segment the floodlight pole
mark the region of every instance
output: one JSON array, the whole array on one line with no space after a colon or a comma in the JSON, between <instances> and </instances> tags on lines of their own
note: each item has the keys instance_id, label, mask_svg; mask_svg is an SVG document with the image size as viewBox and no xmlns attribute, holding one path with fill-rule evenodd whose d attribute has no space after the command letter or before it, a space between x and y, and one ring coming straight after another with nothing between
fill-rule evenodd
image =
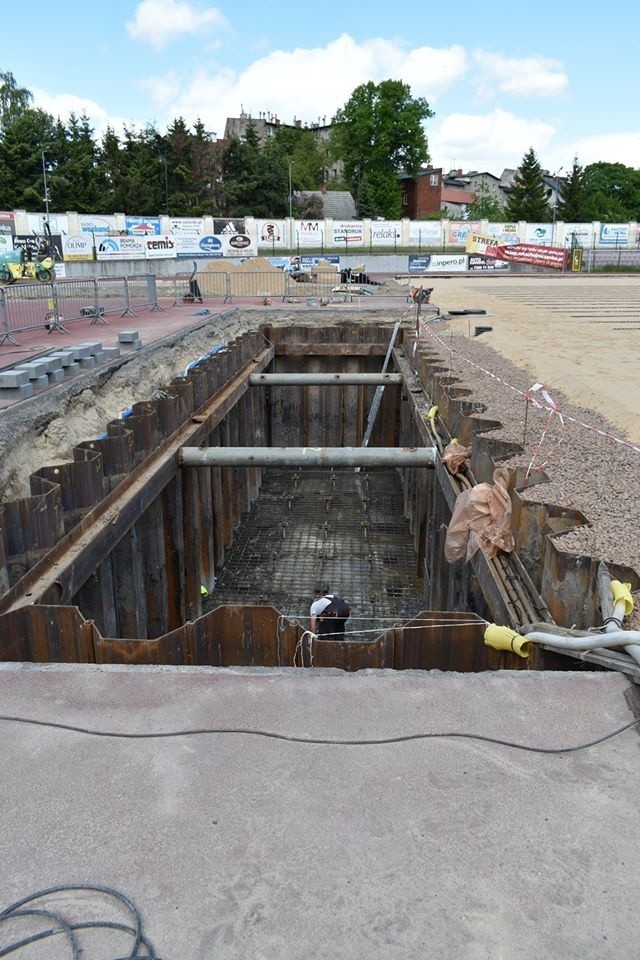
<instances>
[{"instance_id":1,"label":"floodlight pole","mask_svg":"<svg viewBox=\"0 0 640 960\"><path fill-rule=\"evenodd\" d=\"M44 149L41 152L44 189L45 212L47 225L49 226L49 197L47 177L45 155Z\"/></svg>"}]
</instances>

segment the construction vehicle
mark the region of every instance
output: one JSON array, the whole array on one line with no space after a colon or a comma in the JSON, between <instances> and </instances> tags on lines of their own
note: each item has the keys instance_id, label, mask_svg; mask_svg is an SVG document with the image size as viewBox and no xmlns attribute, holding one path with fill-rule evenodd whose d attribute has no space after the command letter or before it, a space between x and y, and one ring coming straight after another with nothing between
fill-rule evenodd
<instances>
[{"instance_id":1,"label":"construction vehicle","mask_svg":"<svg viewBox=\"0 0 640 960\"><path fill-rule=\"evenodd\" d=\"M41 258L33 259L29 257L29 252L23 248L0 253L0 284L10 284L20 280L35 280L41 282L51 282L54 277L54 258L48 253Z\"/></svg>"}]
</instances>

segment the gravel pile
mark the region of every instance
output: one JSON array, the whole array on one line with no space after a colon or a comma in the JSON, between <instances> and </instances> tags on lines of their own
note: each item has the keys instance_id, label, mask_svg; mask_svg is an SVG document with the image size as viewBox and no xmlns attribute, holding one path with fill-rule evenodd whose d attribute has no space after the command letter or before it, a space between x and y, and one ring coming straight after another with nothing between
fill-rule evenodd
<instances>
[{"instance_id":1,"label":"gravel pile","mask_svg":"<svg viewBox=\"0 0 640 960\"><path fill-rule=\"evenodd\" d=\"M525 372L478 339L469 339L443 322L426 324L424 343L459 382L458 386L472 390L473 400L485 407L481 415L501 422L502 428L490 432L493 436L523 445L523 452L508 459L508 467L541 468L549 479L520 489L520 494L531 501L551 503L581 511L588 522L554 538L561 550L628 566L640 574L640 453L609 423L595 412L571 404L559 390L547 385L547 389L561 416L525 402L524 395L532 386L530 373ZM640 630L640 591L634 594L636 610L625 625ZM628 445L615 441L614 437L625 441Z\"/></svg>"}]
</instances>

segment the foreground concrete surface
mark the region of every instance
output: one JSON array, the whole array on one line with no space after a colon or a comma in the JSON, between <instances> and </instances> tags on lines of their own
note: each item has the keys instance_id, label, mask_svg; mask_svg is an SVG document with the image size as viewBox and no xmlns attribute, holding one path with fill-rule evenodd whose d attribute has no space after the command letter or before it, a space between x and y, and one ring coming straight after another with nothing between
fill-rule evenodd
<instances>
[{"instance_id":1,"label":"foreground concrete surface","mask_svg":"<svg viewBox=\"0 0 640 960\"><path fill-rule=\"evenodd\" d=\"M92 883L110 885L133 899L142 913L144 928L162 960L316 960L407 960L411 958L468 958L472 960L623 958L637 956L637 892L640 834L636 826L640 783L640 741L636 727L587 750L555 756L466 739L424 739L374 746L307 745L248 735L217 734L142 740L105 738L0 720L0 908L36 890L57 884ZM118 732L157 732L218 726L251 728L314 738L384 738L428 732L467 732L547 747L580 744L632 721L639 694L621 675L602 673L490 673L473 675L295 670L268 671L1 664L0 713ZM70 957L67 945L49 941L46 950L12 956ZM103 952L94 938L94 957L123 955Z\"/></svg>"}]
</instances>

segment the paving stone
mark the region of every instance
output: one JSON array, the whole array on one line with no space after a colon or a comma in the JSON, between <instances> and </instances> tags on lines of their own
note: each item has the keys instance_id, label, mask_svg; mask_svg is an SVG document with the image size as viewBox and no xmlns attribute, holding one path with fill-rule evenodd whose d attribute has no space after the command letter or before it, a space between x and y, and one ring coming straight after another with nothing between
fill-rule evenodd
<instances>
[{"instance_id":1,"label":"paving stone","mask_svg":"<svg viewBox=\"0 0 640 960\"><path fill-rule=\"evenodd\" d=\"M56 383L64 381L65 377L65 373L63 368L59 367L48 374L50 384L51 383Z\"/></svg>"},{"instance_id":2,"label":"paving stone","mask_svg":"<svg viewBox=\"0 0 640 960\"><path fill-rule=\"evenodd\" d=\"M79 347L86 348L90 348L90 355L96 356L100 354L103 348L102 342L98 341L86 341L78 345Z\"/></svg>"},{"instance_id":3,"label":"paving stone","mask_svg":"<svg viewBox=\"0 0 640 960\"><path fill-rule=\"evenodd\" d=\"M118 335L119 343L130 344L137 344L140 340L140 336L139 331L135 331L120 331Z\"/></svg>"},{"instance_id":4,"label":"paving stone","mask_svg":"<svg viewBox=\"0 0 640 960\"><path fill-rule=\"evenodd\" d=\"M20 364L19 369L27 370L29 373L29 378L32 380L47 374L47 368L48 364L39 359L30 361Z\"/></svg>"},{"instance_id":5,"label":"paving stone","mask_svg":"<svg viewBox=\"0 0 640 960\"><path fill-rule=\"evenodd\" d=\"M6 371L0 372L0 388L6 389L17 388L29 383L29 376L27 371L19 369L11 369Z\"/></svg>"},{"instance_id":6,"label":"paving stone","mask_svg":"<svg viewBox=\"0 0 640 960\"><path fill-rule=\"evenodd\" d=\"M109 348L104 348L102 352L103 356L103 362L111 360L116 358L120 356L120 349L117 347L107 347Z\"/></svg>"},{"instance_id":7,"label":"paving stone","mask_svg":"<svg viewBox=\"0 0 640 960\"><path fill-rule=\"evenodd\" d=\"M62 367L66 367L70 365L74 362L74 351L70 349L71 350L57 351L49 356L59 358Z\"/></svg>"},{"instance_id":8,"label":"paving stone","mask_svg":"<svg viewBox=\"0 0 640 960\"><path fill-rule=\"evenodd\" d=\"M31 382L35 390L39 390L48 388L49 382L49 378L48 374L43 374L42 376L36 376L31 378Z\"/></svg>"},{"instance_id":9,"label":"paving stone","mask_svg":"<svg viewBox=\"0 0 640 960\"><path fill-rule=\"evenodd\" d=\"M40 363L44 364L43 371L49 374L57 370L61 370L61 364L60 359L51 355L38 359Z\"/></svg>"},{"instance_id":10,"label":"paving stone","mask_svg":"<svg viewBox=\"0 0 640 960\"><path fill-rule=\"evenodd\" d=\"M93 354L88 356L79 358L79 364L80 370L84 370L92 368L96 366L96 358Z\"/></svg>"},{"instance_id":11,"label":"paving stone","mask_svg":"<svg viewBox=\"0 0 640 960\"><path fill-rule=\"evenodd\" d=\"M80 371L80 364L76 360L71 363L66 365L64 369L65 378L68 379L72 377L77 375Z\"/></svg>"},{"instance_id":12,"label":"paving stone","mask_svg":"<svg viewBox=\"0 0 640 960\"><path fill-rule=\"evenodd\" d=\"M92 348L90 344L79 344L73 347L74 360L80 360L88 358L93 357Z\"/></svg>"},{"instance_id":13,"label":"paving stone","mask_svg":"<svg viewBox=\"0 0 640 960\"><path fill-rule=\"evenodd\" d=\"M31 382L28 382L13 388L9 387L0 387L0 401L10 399L16 399L14 400L24 399L33 396L34 388Z\"/></svg>"}]
</instances>

